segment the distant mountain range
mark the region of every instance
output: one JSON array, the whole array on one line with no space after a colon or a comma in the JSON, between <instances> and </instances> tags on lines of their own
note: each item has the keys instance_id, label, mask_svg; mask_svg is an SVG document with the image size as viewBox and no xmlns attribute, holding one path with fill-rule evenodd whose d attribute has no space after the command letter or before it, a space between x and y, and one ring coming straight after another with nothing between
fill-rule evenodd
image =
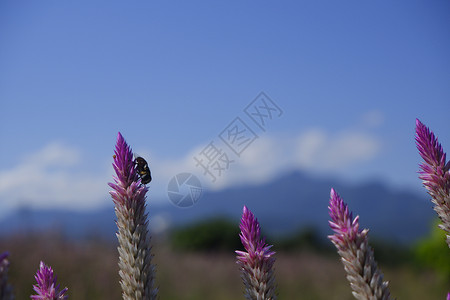
<instances>
[{"instance_id":1,"label":"distant mountain range","mask_svg":"<svg viewBox=\"0 0 450 300\"><path fill-rule=\"evenodd\" d=\"M411 243L429 232L432 221L436 216L425 193L421 195L407 191L388 188L386 184L374 181L356 185L345 184L335 180L314 178L298 171L285 175L263 185L248 185L215 192L205 192L197 204L189 208L181 209L171 204L153 204L150 197L148 208L150 228L158 232L209 218L220 217L228 217L238 224L244 204L257 216L264 232L270 235L287 235L297 231L306 226L315 227L324 237L331 233L328 224L328 204L330 188L334 187L351 209L355 216L359 214L361 228L370 228L370 236L382 238L401 243ZM53 230L72 238L94 237L115 238L115 217L112 202L110 207L88 212L79 212L56 210L34 210L22 209L0 221L0 235L23 232L46 230Z\"/></svg>"}]
</instances>

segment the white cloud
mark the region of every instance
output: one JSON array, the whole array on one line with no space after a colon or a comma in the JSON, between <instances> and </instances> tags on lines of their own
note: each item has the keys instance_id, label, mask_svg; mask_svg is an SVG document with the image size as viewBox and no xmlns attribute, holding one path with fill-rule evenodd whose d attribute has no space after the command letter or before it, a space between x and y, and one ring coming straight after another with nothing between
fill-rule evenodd
<instances>
[{"instance_id":1,"label":"white cloud","mask_svg":"<svg viewBox=\"0 0 450 300\"><path fill-rule=\"evenodd\" d=\"M301 134L297 139L297 164L302 168L308 169L312 171L338 171L357 163L369 160L375 156L381 149L381 143L377 138L361 132L342 132L334 136L329 136L323 130L313 129Z\"/></svg>"},{"instance_id":2,"label":"white cloud","mask_svg":"<svg viewBox=\"0 0 450 300\"><path fill-rule=\"evenodd\" d=\"M226 171L218 178L217 182L209 184L210 189L221 189L229 186L249 183L254 184L265 182L276 176L281 172L287 169L292 162L292 156L290 148L292 142L285 138L281 137L273 137L266 135L258 138L244 151L240 157L236 157L230 153L230 158L235 161L230 165L230 169Z\"/></svg>"},{"instance_id":3,"label":"white cloud","mask_svg":"<svg viewBox=\"0 0 450 300\"><path fill-rule=\"evenodd\" d=\"M227 152L229 156L234 162L230 164L230 169L224 171L214 184L208 175L203 175L203 170L195 165L194 156L198 155L205 146L197 147L182 159L169 161L161 161L152 165L152 170L167 183L171 177L181 172L188 172L196 174L206 187L216 190L239 184L258 184L269 180L288 170L299 169L315 173L344 172L348 168L375 158L381 149L381 143L379 139L367 133L356 131L345 131L332 135L320 129L309 129L293 137L264 135L257 139L238 157L233 154L223 145L222 149ZM165 193L166 185L160 192Z\"/></svg>"},{"instance_id":4,"label":"white cloud","mask_svg":"<svg viewBox=\"0 0 450 300\"><path fill-rule=\"evenodd\" d=\"M234 162L230 165L230 169L223 172L216 182L212 183L209 177L205 176L201 168L197 167L193 157L198 156L205 146L198 146L179 159L163 159L144 151L140 152L149 162L153 177L148 194L149 201L167 201L167 184L173 176L183 172L193 173L201 180L204 187L216 190L240 184L256 184L265 182L289 170L300 169L316 173L341 172L347 168L375 158L381 149L381 142L375 137L361 131L347 131L332 135L320 129L308 129L295 136L276 136L264 135L257 139L238 158L217 140L217 146L221 147ZM93 174L88 170L81 170L82 154L79 150L57 143L52 143L42 149L26 157L15 166L7 170L0 170L0 212L21 206L40 208L90 209L104 205L111 201L107 182L111 182L113 170L108 162L96 169L102 172Z\"/></svg>"},{"instance_id":5,"label":"white cloud","mask_svg":"<svg viewBox=\"0 0 450 300\"><path fill-rule=\"evenodd\" d=\"M321 159L324 159L323 155L323 151L329 141L326 135L322 130L318 129L312 129L303 133L296 138L295 151L295 155L294 162L301 167L307 169L316 167L318 163L322 165Z\"/></svg>"},{"instance_id":6,"label":"white cloud","mask_svg":"<svg viewBox=\"0 0 450 300\"><path fill-rule=\"evenodd\" d=\"M77 168L81 160L81 155L78 150L58 143L51 143L42 149L26 157L14 167L10 169L0 171L0 196L1 202L0 207L10 209L19 206L23 206L45 208L58 208L83 209L95 207L105 203L102 199L108 198L106 182L106 168L104 176L97 176L84 172L79 172Z\"/></svg>"}]
</instances>

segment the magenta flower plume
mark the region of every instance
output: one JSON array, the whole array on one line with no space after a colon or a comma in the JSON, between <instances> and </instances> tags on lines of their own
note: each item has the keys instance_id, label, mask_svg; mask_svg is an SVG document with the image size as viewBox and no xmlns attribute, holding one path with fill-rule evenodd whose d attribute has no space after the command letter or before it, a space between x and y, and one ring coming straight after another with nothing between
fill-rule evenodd
<instances>
[{"instance_id":1,"label":"magenta flower plume","mask_svg":"<svg viewBox=\"0 0 450 300\"><path fill-rule=\"evenodd\" d=\"M388 282L383 282L383 275L377 266L372 249L368 244L368 229L359 230L359 217L352 218L352 213L339 195L331 188L329 211L332 221L329 221L331 229L336 233L328 237L336 247L341 258L355 298L358 299L391 299L390 293L388 287Z\"/></svg>"},{"instance_id":2,"label":"magenta flower plume","mask_svg":"<svg viewBox=\"0 0 450 300\"><path fill-rule=\"evenodd\" d=\"M33 286L34 291L38 294L31 296L31 299L38 300L58 300L67 299L69 296L65 295L68 289L66 288L60 291L59 288L59 284L56 283L58 277L54 273L51 267L47 266L41 261L40 263L40 267L35 276L37 284Z\"/></svg>"},{"instance_id":3,"label":"magenta flower plume","mask_svg":"<svg viewBox=\"0 0 450 300\"><path fill-rule=\"evenodd\" d=\"M417 119L416 122L416 144L420 154L424 161L420 166L419 176L432 199L430 200L435 204L434 209L443 223L438 226L447 233L446 241L450 248L450 175L449 171L450 167L450 162L446 162L446 154L432 131Z\"/></svg>"},{"instance_id":4,"label":"magenta flower plume","mask_svg":"<svg viewBox=\"0 0 450 300\"><path fill-rule=\"evenodd\" d=\"M152 256L150 242L150 237L147 226L147 214L145 213L146 205L146 194L148 190L146 186L142 184L136 170L131 149L119 132L115 151L113 167L116 174L114 178L115 183L108 183L114 189L110 192L115 206L115 211L117 218L118 233L116 234L119 242L118 253L119 251L119 273L121 280L122 295L125 300L148 299L156 299L157 295L157 290L154 286L154 266L151 262Z\"/></svg>"},{"instance_id":5,"label":"magenta flower plume","mask_svg":"<svg viewBox=\"0 0 450 300\"><path fill-rule=\"evenodd\" d=\"M275 279L273 269L275 258L272 256L276 253L269 249L273 246L265 244L265 240L261 239L259 223L252 213L244 205L240 226L241 231L240 236L241 241L246 251L235 251L237 255L237 262L240 266L242 277L245 287L245 295L246 299L256 299L260 300L267 299L276 299L275 290Z\"/></svg>"},{"instance_id":6,"label":"magenta flower plume","mask_svg":"<svg viewBox=\"0 0 450 300\"><path fill-rule=\"evenodd\" d=\"M12 292L12 288L8 283L8 275L9 263L8 259L9 253L5 252L0 254L0 300L10 300L14 299L13 293Z\"/></svg>"}]
</instances>

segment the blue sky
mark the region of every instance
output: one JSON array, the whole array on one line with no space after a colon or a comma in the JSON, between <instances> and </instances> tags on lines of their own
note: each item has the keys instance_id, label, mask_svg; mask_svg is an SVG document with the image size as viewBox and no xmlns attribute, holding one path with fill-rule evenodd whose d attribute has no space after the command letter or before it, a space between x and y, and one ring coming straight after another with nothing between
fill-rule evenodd
<instances>
[{"instance_id":1,"label":"blue sky","mask_svg":"<svg viewBox=\"0 0 450 300\"><path fill-rule=\"evenodd\" d=\"M176 1L20 1L5 0L0 3L0 173L0 216L17 207L62 207L70 209L89 209L111 204L106 183L111 180L111 160L117 132L121 132L136 152L149 159L154 178L150 186L154 201L166 201L165 190L170 178L180 172L195 172L207 188L218 189L244 183L262 183L287 171L296 169L322 176L332 176L353 182L381 178L392 186L405 187L422 191L416 172L419 159L414 143L415 117L419 118L437 134L445 149L450 149L449 115L450 109L450 25L448 1L282 1ZM218 136L235 117L240 117L253 127L258 137L240 157L230 156L235 161L216 183L211 183L192 159L212 141L219 142ZM264 132L245 118L244 109L262 90L282 109L283 114L269 122Z\"/></svg>"}]
</instances>

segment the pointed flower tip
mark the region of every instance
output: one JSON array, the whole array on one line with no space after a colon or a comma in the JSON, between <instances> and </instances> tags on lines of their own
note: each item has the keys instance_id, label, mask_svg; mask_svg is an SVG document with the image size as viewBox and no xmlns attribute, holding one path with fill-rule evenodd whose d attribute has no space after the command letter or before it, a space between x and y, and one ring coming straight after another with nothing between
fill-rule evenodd
<instances>
[{"instance_id":1,"label":"pointed flower tip","mask_svg":"<svg viewBox=\"0 0 450 300\"><path fill-rule=\"evenodd\" d=\"M329 199L330 207L329 205L330 212L333 211L334 211L339 208L341 202L343 202L340 196L333 187L332 189L331 187L330 196L330 201Z\"/></svg>"},{"instance_id":2,"label":"pointed flower tip","mask_svg":"<svg viewBox=\"0 0 450 300\"><path fill-rule=\"evenodd\" d=\"M333 188L332 190L330 200L329 210L329 214L332 221L329 221L329 225L333 231L338 234L349 234L352 238L359 230L359 218L357 215L353 220L353 213L349 209L347 205L339 195Z\"/></svg>"},{"instance_id":3,"label":"pointed flower tip","mask_svg":"<svg viewBox=\"0 0 450 300\"><path fill-rule=\"evenodd\" d=\"M331 188L330 195L330 199L336 201L342 200L341 199L341 198L338 192L333 188Z\"/></svg>"},{"instance_id":4,"label":"pointed flower tip","mask_svg":"<svg viewBox=\"0 0 450 300\"><path fill-rule=\"evenodd\" d=\"M253 213L247 208L249 207L244 206L243 209L242 217L241 219L241 223L248 222L251 224L256 225L253 223L257 223L257 220Z\"/></svg>"},{"instance_id":5,"label":"pointed flower tip","mask_svg":"<svg viewBox=\"0 0 450 300\"><path fill-rule=\"evenodd\" d=\"M334 198L336 193L337 192L333 189L335 188L331 188L330 194L330 198Z\"/></svg>"},{"instance_id":6,"label":"pointed flower tip","mask_svg":"<svg viewBox=\"0 0 450 300\"><path fill-rule=\"evenodd\" d=\"M64 294L68 291L67 287L60 291L59 288L59 284L56 284L57 278L50 266L46 266L42 260L40 263L39 269L36 273L35 277L37 282L38 283L32 287L37 294L38 295L32 295L31 299L41 300L42 299L67 299L67 295Z\"/></svg>"},{"instance_id":7,"label":"pointed flower tip","mask_svg":"<svg viewBox=\"0 0 450 300\"><path fill-rule=\"evenodd\" d=\"M120 132L118 132L116 146L117 149L119 149L119 151L124 151L128 150L127 148L129 147L127 143L126 142L125 138L123 136Z\"/></svg>"},{"instance_id":8,"label":"pointed flower tip","mask_svg":"<svg viewBox=\"0 0 450 300\"><path fill-rule=\"evenodd\" d=\"M426 133L428 130L428 128L418 119L416 119L416 130L415 128L416 134L416 140L419 136L420 135Z\"/></svg>"},{"instance_id":9,"label":"pointed flower tip","mask_svg":"<svg viewBox=\"0 0 450 300\"><path fill-rule=\"evenodd\" d=\"M246 289L246 299L262 299L262 295L267 296L267 299L276 299L273 295L274 289L273 283L274 279L272 268L275 261L275 252L270 250L272 246L265 243L265 239L261 237L259 224L256 218L250 210L245 205L243 208L243 213L240 225L241 232L240 235L241 241L245 249L245 251L236 250L236 263L240 266Z\"/></svg>"},{"instance_id":10,"label":"pointed flower tip","mask_svg":"<svg viewBox=\"0 0 450 300\"><path fill-rule=\"evenodd\" d=\"M116 142L117 145L122 144L122 143L124 139L121 133L119 132L118 131Z\"/></svg>"},{"instance_id":11,"label":"pointed flower tip","mask_svg":"<svg viewBox=\"0 0 450 300\"><path fill-rule=\"evenodd\" d=\"M243 228L247 228L250 224L254 223L254 217L251 211L245 206L244 205L240 225L241 229Z\"/></svg>"},{"instance_id":12,"label":"pointed flower tip","mask_svg":"<svg viewBox=\"0 0 450 300\"><path fill-rule=\"evenodd\" d=\"M416 126L418 127L422 125L423 125L421 121L417 118L416 119Z\"/></svg>"}]
</instances>

